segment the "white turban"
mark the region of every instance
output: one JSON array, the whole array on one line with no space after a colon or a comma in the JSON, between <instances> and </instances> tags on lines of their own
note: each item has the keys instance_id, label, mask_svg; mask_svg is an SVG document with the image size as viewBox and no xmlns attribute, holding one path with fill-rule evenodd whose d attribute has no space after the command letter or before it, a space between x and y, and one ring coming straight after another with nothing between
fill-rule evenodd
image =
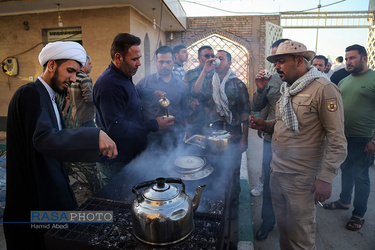
<instances>
[{"instance_id":1,"label":"white turban","mask_svg":"<svg viewBox=\"0 0 375 250\"><path fill-rule=\"evenodd\" d=\"M42 66L47 62L50 60L69 59L77 61L81 63L82 67L85 65L86 61L86 53L85 49L79 44L80 43L68 41L62 42L63 41L58 41L56 42L48 43L41 51L39 55L39 61Z\"/></svg>"}]
</instances>

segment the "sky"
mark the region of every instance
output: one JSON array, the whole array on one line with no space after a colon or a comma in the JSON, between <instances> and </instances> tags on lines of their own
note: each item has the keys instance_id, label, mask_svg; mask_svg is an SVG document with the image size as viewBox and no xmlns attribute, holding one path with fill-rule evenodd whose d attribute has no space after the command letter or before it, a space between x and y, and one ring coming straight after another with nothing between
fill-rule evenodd
<instances>
[{"instance_id":1,"label":"sky","mask_svg":"<svg viewBox=\"0 0 375 250\"><path fill-rule=\"evenodd\" d=\"M280 12L294 11L317 12L319 1L322 7L320 8L320 12L346 11L368 11L369 7L369 0L180 0L181 3L188 17L191 16L226 16L243 15L276 14ZM326 56L333 60L339 56L345 56L345 48L351 45L358 44L366 47L368 29L364 28L326 29L320 28L318 32L317 54ZM315 50L316 36L316 29L290 29L284 28L283 33L283 38L287 38L301 42L305 44L309 50ZM204 5L210 6L211 8L203 6Z\"/></svg>"}]
</instances>

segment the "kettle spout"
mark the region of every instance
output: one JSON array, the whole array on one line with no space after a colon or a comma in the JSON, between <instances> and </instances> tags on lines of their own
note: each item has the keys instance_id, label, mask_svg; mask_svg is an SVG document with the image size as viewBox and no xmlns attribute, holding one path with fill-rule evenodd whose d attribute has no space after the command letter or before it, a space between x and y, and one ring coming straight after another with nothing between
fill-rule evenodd
<instances>
[{"instance_id":1,"label":"kettle spout","mask_svg":"<svg viewBox=\"0 0 375 250\"><path fill-rule=\"evenodd\" d=\"M198 186L198 187L195 192L195 196L194 196L192 201L193 205L193 211L195 212L197 209L199 205L201 196L204 188L207 186L205 185L201 186Z\"/></svg>"}]
</instances>

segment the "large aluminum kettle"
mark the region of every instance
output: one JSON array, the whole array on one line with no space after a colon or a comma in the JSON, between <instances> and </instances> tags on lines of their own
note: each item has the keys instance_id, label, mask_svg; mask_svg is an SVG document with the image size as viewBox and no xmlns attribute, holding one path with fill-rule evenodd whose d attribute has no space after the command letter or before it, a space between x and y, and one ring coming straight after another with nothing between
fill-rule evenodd
<instances>
[{"instance_id":1,"label":"large aluminum kettle","mask_svg":"<svg viewBox=\"0 0 375 250\"><path fill-rule=\"evenodd\" d=\"M198 207L201 195L205 185L197 187L193 201L185 192L185 185L181 179L167 178L158 178L155 180L149 181L138 184L133 187L132 191L136 194L136 198L133 203L131 211L133 223L133 235L139 240L147 244L164 246L165 245L175 244L184 241L193 233L194 229L193 213ZM171 183L182 184L182 190L177 187ZM137 190L142 188L147 188L140 194Z\"/></svg>"}]
</instances>

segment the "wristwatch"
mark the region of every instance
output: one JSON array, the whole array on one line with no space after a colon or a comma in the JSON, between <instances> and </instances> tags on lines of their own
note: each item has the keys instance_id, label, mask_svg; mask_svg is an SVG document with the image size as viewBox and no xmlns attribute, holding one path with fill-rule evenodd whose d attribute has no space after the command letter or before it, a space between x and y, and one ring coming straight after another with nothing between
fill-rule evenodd
<instances>
[{"instance_id":1,"label":"wristwatch","mask_svg":"<svg viewBox=\"0 0 375 250\"><path fill-rule=\"evenodd\" d=\"M370 142L374 144L375 144L375 140L371 140Z\"/></svg>"}]
</instances>

